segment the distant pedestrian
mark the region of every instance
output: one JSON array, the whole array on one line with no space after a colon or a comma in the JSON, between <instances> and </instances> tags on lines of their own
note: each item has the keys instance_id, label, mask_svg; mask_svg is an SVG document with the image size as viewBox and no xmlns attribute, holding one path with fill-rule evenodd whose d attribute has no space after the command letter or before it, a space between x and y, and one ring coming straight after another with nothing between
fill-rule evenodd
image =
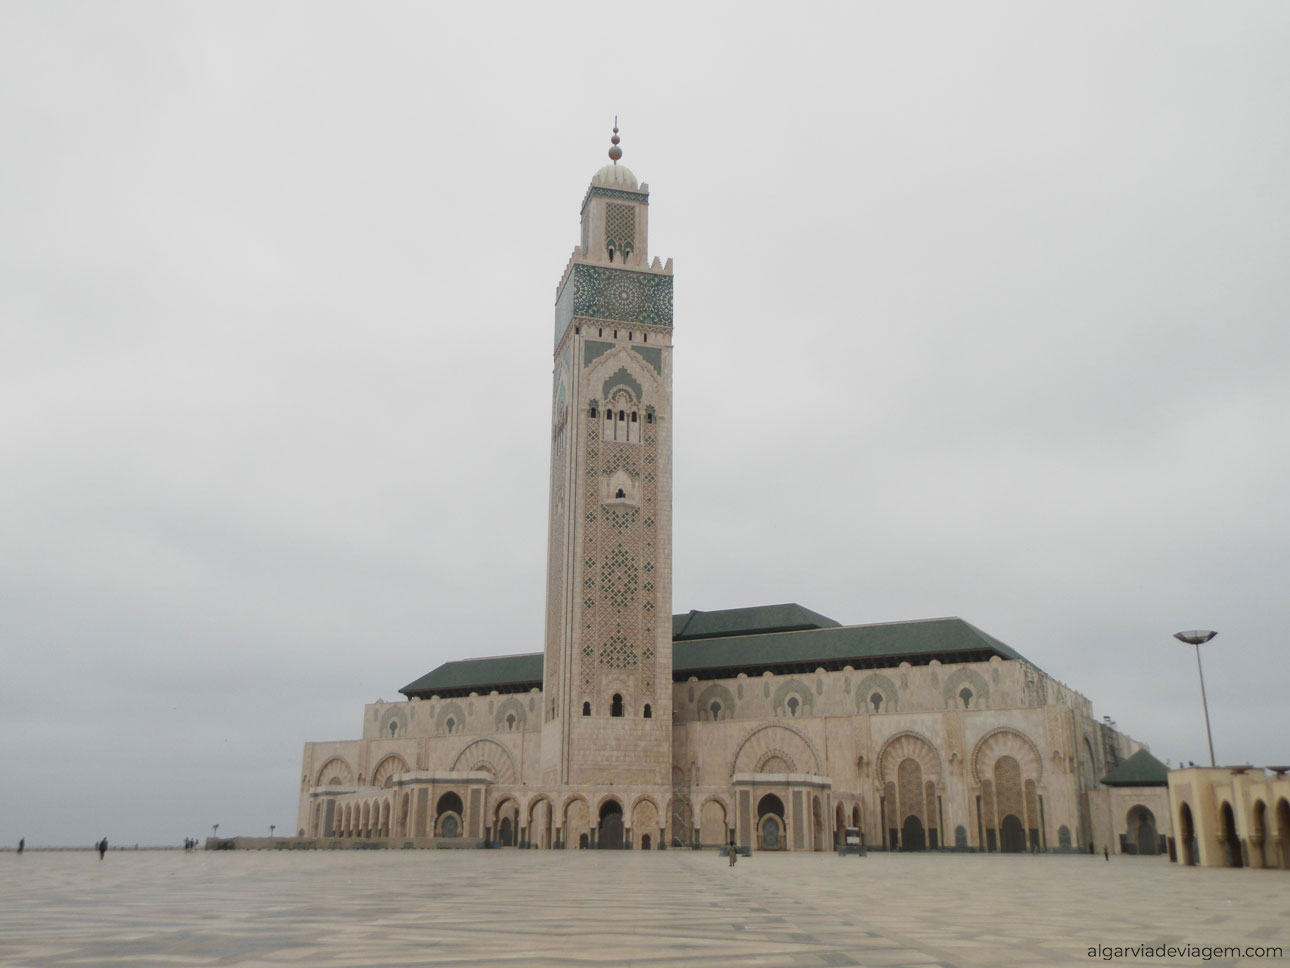
<instances>
[{"instance_id":1,"label":"distant pedestrian","mask_svg":"<svg viewBox=\"0 0 1290 968\"><path fill-rule=\"evenodd\" d=\"M732 867L735 865L737 858L737 851L734 839L732 838L729 845L729 866Z\"/></svg>"},{"instance_id":2,"label":"distant pedestrian","mask_svg":"<svg viewBox=\"0 0 1290 968\"><path fill-rule=\"evenodd\" d=\"M1103 849L1104 855L1104 859L1109 862L1109 847L1105 843Z\"/></svg>"},{"instance_id":3,"label":"distant pedestrian","mask_svg":"<svg viewBox=\"0 0 1290 968\"><path fill-rule=\"evenodd\" d=\"M108 842L105 836L97 845L98 853L99 851L100 860L102 860L108 847Z\"/></svg>"},{"instance_id":4,"label":"distant pedestrian","mask_svg":"<svg viewBox=\"0 0 1290 968\"><path fill-rule=\"evenodd\" d=\"M20 838L17 849L17 854L20 855L24 852L25 846L25 838Z\"/></svg>"}]
</instances>

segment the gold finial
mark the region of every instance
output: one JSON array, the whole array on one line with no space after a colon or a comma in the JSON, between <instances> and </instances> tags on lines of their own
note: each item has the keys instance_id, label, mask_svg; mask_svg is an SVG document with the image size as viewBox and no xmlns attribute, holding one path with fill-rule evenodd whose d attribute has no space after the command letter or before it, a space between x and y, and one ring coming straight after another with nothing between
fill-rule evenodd
<instances>
[{"instance_id":1,"label":"gold finial","mask_svg":"<svg viewBox=\"0 0 1290 968\"><path fill-rule=\"evenodd\" d=\"M618 135L618 125L617 116L615 116L613 132L611 139L611 147L608 152L608 155L615 165L622 156L622 149L619 147L620 139Z\"/></svg>"}]
</instances>

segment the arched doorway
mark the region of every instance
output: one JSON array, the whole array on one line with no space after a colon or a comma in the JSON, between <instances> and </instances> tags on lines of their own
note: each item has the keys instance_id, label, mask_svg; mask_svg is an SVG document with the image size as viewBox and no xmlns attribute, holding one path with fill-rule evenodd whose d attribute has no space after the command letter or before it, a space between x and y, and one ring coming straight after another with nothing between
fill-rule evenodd
<instances>
[{"instance_id":1,"label":"arched doorway","mask_svg":"<svg viewBox=\"0 0 1290 968\"><path fill-rule=\"evenodd\" d=\"M670 838L668 842L670 847L688 847L693 839L693 818L691 809L688 803L680 798L676 798L672 801L669 813L670 824L669 829Z\"/></svg>"},{"instance_id":2,"label":"arched doorway","mask_svg":"<svg viewBox=\"0 0 1290 968\"><path fill-rule=\"evenodd\" d=\"M1159 841L1153 811L1142 805L1137 805L1129 810L1127 821L1128 832L1127 840L1135 846L1137 855L1155 856L1159 854Z\"/></svg>"},{"instance_id":3,"label":"arched doorway","mask_svg":"<svg viewBox=\"0 0 1290 968\"><path fill-rule=\"evenodd\" d=\"M1283 798L1278 801L1276 809L1276 835L1279 842L1280 857L1279 864L1284 869L1290 870L1290 802Z\"/></svg>"},{"instance_id":4,"label":"arched doorway","mask_svg":"<svg viewBox=\"0 0 1290 968\"><path fill-rule=\"evenodd\" d=\"M652 845L651 836L648 834L642 834L640 842L640 849L646 851L650 850Z\"/></svg>"},{"instance_id":5,"label":"arched doorway","mask_svg":"<svg viewBox=\"0 0 1290 968\"><path fill-rule=\"evenodd\" d=\"M564 824L562 832L561 842L564 847L571 849L575 846L583 847L583 837L589 838L591 819L589 807L586 801L580 796L575 796L566 803L564 809Z\"/></svg>"},{"instance_id":6,"label":"arched doorway","mask_svg":"<svg viewBox=\"0 0 1290 968\"><path fill-rule=\"evenodd\" d=\"M785 839L784 804L776 794L765 794L757 804L757 849L762 850L786 850Z\"/></svg>"},{"instance_id":7,"label":"arched doorway","mask_svg":"<svg viewBox=\"0 0 1290 968\"><path fill-rule=\"evenodd\" d=\"M1238 868L1243 866L1241 846L1235 824L1234 813L1230 804L1225 801L1221 809L1222 840L1224 848L1226 866Z\"/></svg>"},{"instance_id":8,"label":"arched doorway","mask_svg":"<svg viewBox=\"0 0 1290 968\"><path fill-rule=\"evenodd\" d=\"M537 848L546 849L552 846L552 833L553 819L552 806L549 800L544 797L540 797L529 805L528 812L528 832L527 839L530 845Z\"/></svg>"},{"instance_id":9,"label":"arched doorway","mask_svg":"<svg viewBox=\"0 0 1290 968\"><path fill-rule=\"evenodd\" d=\"M1261 800L1256 800L1251 814L1252 826L1249 839L1250 855L1250 866L1258 868L1269 866L1266 845L1266 804Z\"/></svg>"},{"instance_id":10,"label":"arched doorway","mask_svg":"<svg viewBox=\"0 0 1290 968\"><path fill-rule=\"evenodd\" d=\"M456 792L449 792L444 794L438 799L435 812L435 820L433 828L435 836L453 838L461 836L462 818L464 807L461 797Z\"/></svg>"},{"instance_id":11,"label":"arched doorway","mask_svg":"<svg viewBox=\"0 0 1290 968\"><path fill-rule=\"evenodd\" d=\"M1026 850L1026 841L1024 828L1020 819L1014 814L1010 813L1003 818L1000 829L1001 852L1024 853Z\"/></svg>"},{"instance_id":12,"label":"arched doorway","mask_svg":"<svg viewBox=\"0 0 1290 968\"><path fill-rule=\"evenodd\" d=\"M1193 818L1188 803L1181 803L1179 815L1179 833L1178 837L1179 851L1182 862L1185 866L1195 866L1198 862L1198 855Z\"/></svg>"},{"instance_id":13,"label":"arched doorway","mask_svg":"<svg viewBox=\"0 0 1290 968\"><path fill-rule=\"evenodd\" d=\"M493 818L492 839L504 847L513 847L518 845L520 820L519 805L515 799L508 796L501 800L495 807L492 814Z\"/></svg>"},{"instance_id":14,"label":"arched doorway","mask_svg":"<svg viewBox=\"0 0 1290 968\"><path fill-rule=\"evenodd\" d=\"M901 849L908 851L920 851L926 849L926 843L925 830L921 820L918 816L911 814L905 820L901 829Z\"/></svg>"},{"instance_id":15,"label":"arched doorway","mask_svg":"<svg viewBox=\"0 0 1290 968\"><path fill-rule=\"evenodd\" d=\"M716 846L726 844L730 836L727 823L726 809L722 803L714 799L703 802L700 813L700 843L704 846Z\"/></svg>"},{"instance_id":16,"label":"arched doorway","mask_svg":"<svg viewBox=\"0 0 1290 968\"><path fill-rule=\"evenodd\" d=\"M649 832L657 831L659 826L659 812L651 799L641 797L633 806L631 814L630 839L635 841L640 845L640 849L650 849L644 844Z\"/></svg>"},{"instance_id":17,"label":"arched doorway","mask_svg":"<svg viewBox=\"0 0 1290 968\"><path fill-rule=\"evenodd\" d=\"M616 800L610 799L601 806L599 813L599 831L596 845L601 849L621 849L623 845L623 833L624 829L622 807Z\"/></svg>"}]
</instances>

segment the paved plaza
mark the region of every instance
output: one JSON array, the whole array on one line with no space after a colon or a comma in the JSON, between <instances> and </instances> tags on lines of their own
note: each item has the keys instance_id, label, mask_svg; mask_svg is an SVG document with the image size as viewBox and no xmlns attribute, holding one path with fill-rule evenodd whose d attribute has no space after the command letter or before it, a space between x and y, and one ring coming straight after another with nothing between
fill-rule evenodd
<instances>
[{"instance_id":1,"label":"paved plaza","mask_svg":"<svg viewBox=\"0 0 1290 968\"><path fill-rule=\"evenodd\" d=\"M1175 945L1290 946L1290 877L1275 871L1184 869L1158 858L949 854L878 854L863 858L818 854L758 854L731 868L713 852L353 851L112 852L102 862L93 852L0 853L0 965L63 968L67 966L432 966L797 966L1028 966L1107 963L1088 954L1090 946ZM1114 958L1120 964L1199 965L1202 957ZM1215 958L1209 964L1273 964L1286 958Z\"/></svg>"}]
</instances>

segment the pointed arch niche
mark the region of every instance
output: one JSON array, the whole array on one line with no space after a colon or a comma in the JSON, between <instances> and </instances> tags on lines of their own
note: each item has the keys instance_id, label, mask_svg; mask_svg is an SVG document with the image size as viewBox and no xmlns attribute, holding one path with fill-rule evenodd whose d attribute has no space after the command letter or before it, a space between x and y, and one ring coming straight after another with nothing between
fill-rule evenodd
<instances>
[{"instance_id":1,"label":"pointed arch niche","mask_svg":"<svg viewBox=\"0 0 1290 968\"><path fill-rule=\"evenodd\" d=\"M989 851L1018 852L1046 847L1046 834L1043 829L1042 781L1043 763L1037 747L1029 738L1009 727L999 727L985 734L976 744L971 759L972 777L978 789L978 828L983 846Z\"/></svg>"}]
</instances>

